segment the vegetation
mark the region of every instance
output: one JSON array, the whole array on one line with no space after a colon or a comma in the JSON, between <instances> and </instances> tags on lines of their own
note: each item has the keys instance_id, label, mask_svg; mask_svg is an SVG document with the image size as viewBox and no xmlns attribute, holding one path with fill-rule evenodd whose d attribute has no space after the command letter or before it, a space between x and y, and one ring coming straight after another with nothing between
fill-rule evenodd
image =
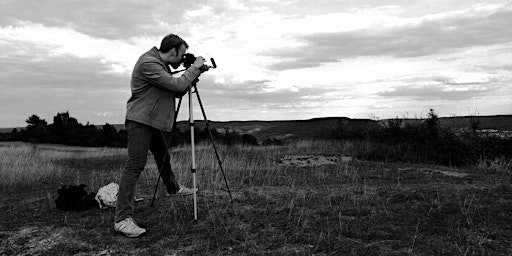
<instances>
[{"instance_id":1,"label":"vegetation","mask_svg":"<svg viewBox=\"0 0 512 256\"><path fill-rule=\"evenodd\" d=\"M100 147L126 147L127 141L127 134L126 130L122 129L118 131L113 125L107 123L100 129L94 125L88 123L84 125L78 122L76 118L70 116L69 112L62 112L53 117L53 124L48 124L46 120L42 119L36 115L30 116L26 121L27 125L25 130L20 130L14 129L9 133L0 134L0 141L18 141L36 143L42 143L59 144L73 146ZM218 143L229 145L241 144L246 145L258 145L257 138L249 134L245 134L241 135L233 129L225 129L225 133L221 133L214 129L207 129L206 126L204 130L195 130L195 141L200 142L205 140L209 140L210 133ZM171 142L173 146L190 143L190 132L177 129L172 133ZM276 143L278 140L272 138L272 142Z\"/></svg>"},{"instance_id":2,"label":"vegetation","mask_svg":"<svg viewBox=\"0 0 512 256\"><path fill-rule=\"evenodd\" d=\"M449 126L443 125L435 112L431 110L426 118L412 121L398 118L382 122L367 120L354 121L347 118L338 118L338 123L332 131L324 131L319 134L310 133L310 138L343 141L351 144L353 156L359 159L374 161L436 164L450 166L474 166L482 159L512 158L512 137L504 138L488 136L481 136L478 132L480 121L475 117L468 117L467 122L467 132L461 133ZM28 126L22 131L14 130L10 133L0 134L0 141L19 141L35 143L46 143L76 146L101 147L126 147L127 132L122 129L117 131L115 127L107 123L100 128L89 124L83 125L65 111L57 114L53 119L53 123L49 124L44 120L35 115L30 116L26 121ZM211 135L216 142L229 146L240 145L249 145L276 146L283 145L287 142L270 136L261 138L261 142L252 134L242 134L234 128L212 129L204 125L202 130L195 127L195 142L209 141ZM171 141L172 146L190 144L190 134L189 130L174 129ZM306 131L305 121L299 125L292 122L283 126L290 128L300 126ZM287 132L280 130L283 135ZM455 127L460 127L460 123Z\"/></svg>"},{"instance_id":3,"label":"vegetation","mask_svg":"<svg viewBox=\"0 0 512 256\"><path fill-rule=\"evenodd\" d=\"M53 124L48 124L46 120L42 119L36 115L30 116L26 121L27 125L25 130L21 130L13 129L10 133L2 134L0 140L5 141L19 141L35 143L46 143L68 145L74 146L105 147L126 147L126 130L117 131L115 127L107 123L100 129L95 126L88 123L84 125L78 122L76 118L70 116L69 112L62 112L53 117Z\"/></svg>"},{"instance_id":4,"label":"vegetation","mask_svg":"<svg viewBox=\"0 0 512 256\"><path fill-rule=\"evenodd\" d=\"M471 133L458 134L449 127L442 127L434 110L431 110L426 119L413 122L405 123L403 119L393 119L384 125L376 124L368 125L364 129L354 128L342 122L333 130L333 139L352 142L354 156L360 159L375 161L419 163L437 164L451 166L473 166L483 159L512 158L512 138L504 138L480 136L476 133L478 122L474 119L470 119Z\"/></svg>"},{"instance_id":5,"label":"vegetation","mask_svg":"<svg viewBox=\"0 0 512 256\"><path fill-rule=\"evenodd\" d=\"M342 161L343 157L361 154L351 141L300 141L280 146L219 146L234 201L228 196L211 147L203 142L197 148L199 199L199 221L193 221L191 198L164 197L164 190L161 185L155 207L148 206L157 178L156 164L151 158L139 181L136 196L145 198L137 207L136 218L139 223L148 229L148 235L137 239L125 238L112 232L113 209L78 212L63 212L55 208L56 190L62 184L86 184L93 191L113 181L117 181L126 159L126 149L73 147L17 143L3 143L0 147L0 188L2 195L0 206L0 255L314 255L510 255L512 219L509 213L512 209L511 159L490 162L482 161L474 167L454 168L434 165L363 161L358 160ZM183 145L172 149L173 168L179 180L187 185L191 186L190 161L190 147ZM279 160L290 155L330 156L339 159L335 164L304 166L285 165Z\"/></svg>"},{"instance_id":6,"label":"vegetation","mask_svg":"<svg viewBox=\"0 0 512 256\"><path fill-rule=\"evenodd\" d=\"M47 144L54 140L65 142L77 137L77 127L86 128L64 113L50 125L36 116L27 119L27 129L22 132L30 142L0 142L0 255L512 255L512 215L512 160L510 139L483 137L475 133L479 124L475 121L469 133L459 134L439 124L437 116L432 110L427 118L413 123L398 119L392 120L385 125L367 122L363 128L354 129L342 120L335 129L322 140L299 140L286 142L269 138L261 142L230 129L221 133L205 129L197 133L196 155L199 193L199 220L193 221L193 205L191 197L166 197L164 187L160 185L155 206L149 206L158 177L157 166L151 156L137 186L136 197L145 199L137 203L136 221L149 230L147 235L136 240L123 237L113 232L114 209L108 209L79 212L64 212L56 208L57 189L64 184L86 184L92 192L111 182L118 182L126 161L126 148L68 146ZM171 151L172 167L179 181L191 187L190 146L178 140L188 141L188 134L179 131ZM229 196L213 150L207 140L210 131L219 143L218 147L233 199ZM54 138L58 127L66 134L60 138ZM326 162L313 162L322 157L329 158ZM105 133L115 134L113 129L107 128ZM300 159L302 164L294 163L292 159ZM42 142L36 138L49 138Z\"/></svg>"}]
</instances>

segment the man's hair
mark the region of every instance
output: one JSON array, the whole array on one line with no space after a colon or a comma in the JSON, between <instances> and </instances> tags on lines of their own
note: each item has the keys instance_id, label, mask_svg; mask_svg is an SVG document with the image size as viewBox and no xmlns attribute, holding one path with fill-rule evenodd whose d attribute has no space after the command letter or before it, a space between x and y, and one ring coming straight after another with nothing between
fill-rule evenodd
<instances>
[{"instance_id":1,"label":"man's hair","mask_svg":"<svg viewBox=\"0 0 512 256\"><path fill-rule=\"evenodd\" d=\"M183 39L178 36L174 34L170 34L166 36L165 36L161 42L160 48L159 51L163 53L166 53L170 51L174 48L175 48L177 53L183 43L188 50L188 45Z\"/></svg>"}]
</instances>

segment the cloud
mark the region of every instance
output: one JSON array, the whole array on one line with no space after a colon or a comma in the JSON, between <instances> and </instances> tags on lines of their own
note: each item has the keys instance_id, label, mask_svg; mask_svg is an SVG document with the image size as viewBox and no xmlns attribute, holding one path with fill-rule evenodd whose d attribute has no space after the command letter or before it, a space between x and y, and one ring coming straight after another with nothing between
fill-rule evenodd
<instances>
[{"instance_id":1,"label":"cloud","mask_svg":"<svg viewBox=\"0 0 512 256\"><path fill-rule=\"evenodd\" d=\"M269 87L269 80L260 80L246 81L242 83L215 83L213 76L205 76L200 79L198 86L201 99L206 111L207 117L213 120L223 121L234 120L253 120L258 119L263 120L300 118L301 115L306 115L311 117L315 117L312 113L317 111L318 107L329 100L329 94L337 89L333 87L305 88L294 87L290 89L274 90ZM187 118L189 115L181 113L180 118ZM195 116L203 117L199 111Z\"/></svg>"},{"instance_id":2,"label":"cloud","mask_svg":"<svg viewBox=\"0 0 512 256\"><path fill-rule=\"evenodd\" d=\"M455 101L459 101L468 100L481 97L498 92L501 89L495 83L494 79L483 81L475 82L475 78L465 78L469 80L464 80L464 77L453 78L444 76L439 76L437 77L422 77L402 80L403 85L396 86L392 89L379 92L376 95L383 97L389 97L394 98L398 97L424 101L440 100Z\"/></svg>"},{"instance_id":3,"label":"cloud","mask_svg":"<svg viewBox=\"0 0 512 256\"><path fill-rule=\"evenodd\" d=\"M416 87L402 86L390 91L383 92L378 94L379 96L388 97L402 97L413 98L419 100L435 100L439 99L446 100L465 100L482 95L487 91L483 91L479 90L459 91L454 90L452 91L447 91L441 86Z\"/></svg>"},{"instance_id":4,"label":"cloud","mask_svg":"<svg viewBox=\"0 0 512 256\"><path fill-rule=\"evenodd\" d=\"M44 24L47 26L68 27L78 32L95 37L113 40L123 40L137 35L158 36L169 33L181 19L184 9L199 6L205 1L191 1L177 0L173 2L157 0L140 1L130 0L116 0L104 1L100 0L78 1L55 0L51 1L20 1L6 0L0 9L0 27L21 21Z\"/></svg>"},{"instance_id":5,"label":"cloud","mask_svg":"<svg viewBox=\"0 0 512 256\"><path fill-rule=\"evenodd\" d=\"M112 119L122 123L126 101L129 96L129 77L123 73L110 72L112 66L108 63L102 63L101 57L81 57L69 54L49 54L51 48L43 44L36 44L24 43L22 47L5 44L0 47L1 56L0 75L0 108L10 115L2 117L2 125L9 126L17 126L30 115L35 114L49 121L57 112L68 111L82 123L89 121L96 123L112 122ZM116 119L105 117L96 117L94 113L107 112L107 111L119 113Z\"/></svg>"},{"instance_id":6,"label":"cloud","mask_svg":"<svg viewBox=\"0 0 512 256\"><path fill-rule=\"evenodd\" d=\"M510 84L512 77L509 60L512 55L512 36L508 31L512 24L510 4L489 4L495 0L476 5L477 0L428 3L384 0L377 3L371 0L352 1L258 0L139 1L133 0L49 1L5 0L0 3L0 86L0 107L13 122L22 122L31 114L47 113L42 118L50 118L58 112L67 110L81 121L122 123L129 92L130 72L137 58L152 46L158 46L162 37L171 32L181 35L189 44L191 53L214 58L220 67L201 76L200 91L207 111L213 120L282 119L304 118L330 115L367 116L366 112L374 106L399 109L428 104L426 99L461 105L460 101L470 104L491 106L490 101L494 104L490 111L504 102L509 106Z\"/></svg>"},{"instance_id":7,"label":"cloud","mask_svg":"<svg viewBox=\"0 0 512 256\"><path fill-rule=\"evenodd\" d=\"M303 102L320 97L324 97L326 94L331 93L336 90L336 88L327 86L316 88L306 88L294 87L286 89L276 90L267 85L272 81L270 80L261 80L245 81L241 83L217 83L213 81L213 77L206 77L200 79L199 87L200 93L206 95L215 102L220 104L235 103L235 104L242 103L251 105L260 104L277 104L281 103L285 104L289 103L290 104Z\"/></svg>"},{"instance_id":8,"label":"cloud","mask_svg":"<svg viewBox=\"0 0 512 256\"><path fill-rule=\"evenodd\" d=\"M402 58L424 56L450 51L459 48L508 43L512 41L512 34L509 30L512 25L512 9L510 5L502 6L478 6L470 10L434 15L427 15L420 19L414 19L407 23L398 26L382 27L343 32L321 33L314 33L296 36L297 40L303 43L301 47L289 48L280 48L264 51L265 55L281 60L268 67L274 70L281 70L310 67L315 67L327 63L360 56L391 56Z\"/></svg>"},{"instance_id":9,"label":"cloud","mask_svg":"<svg viewBox=\"0 0 512 256\"><path fill-rule=\"evenodd\" d=\"M108 40L100 38L95 38L76 31L68 27L56 27L46 26L40 23L24 22L18 22L18 24L0 27L0 51L3 57L13 56L19 58L24 58L31 61L59 56L72 56L80 58L93 58L98 59L101 63L110 65L110 71L115 72L128 72L136 61L142 44L146 43L141 39L140 40L134 39L130 43L123 41Z\"/></svg>"}]
</instances>

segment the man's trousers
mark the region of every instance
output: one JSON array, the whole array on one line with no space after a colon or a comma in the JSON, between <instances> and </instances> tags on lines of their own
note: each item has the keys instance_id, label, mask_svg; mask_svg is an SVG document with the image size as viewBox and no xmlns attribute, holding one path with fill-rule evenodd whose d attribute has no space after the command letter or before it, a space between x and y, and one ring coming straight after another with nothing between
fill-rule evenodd
<instances>
[{"instance_id":1,"label":"man's trousers","mask_svg":"<svg viewBox=\"0 0 512 256\"><path fill-rule=\"evenodd\" d=\"M147 125L132 121L127 120L125 124L128 134L127 149L128 147L128 159L124 170L122 173L119 187L115 217L115 222L121 221L129 217L133 217L135 208L135 202L134 198L136 183L145 167L148 156L148 150L151 150L158 167L161 172L162 180L170 194L175 194L179 188L179 186L171 169L170 161L170 157L168 153L167 146L170 142L170 137L171 133L162 131ZM163 161L165 156L165 162Z\"/></svg>"}]
</instances>

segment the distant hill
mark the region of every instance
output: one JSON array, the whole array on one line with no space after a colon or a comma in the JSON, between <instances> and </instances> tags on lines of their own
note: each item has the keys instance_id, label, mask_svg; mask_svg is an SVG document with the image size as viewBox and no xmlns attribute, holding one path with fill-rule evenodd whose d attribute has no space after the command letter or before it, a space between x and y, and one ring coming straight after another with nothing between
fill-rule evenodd
<instances>
[{"instance_id":1,"label":"distant hill","mask_svg":"<svg viewBox=\"0 0 512 256\"><path fill-rule=\"evenodd\" d=\"M326 118L317 118L306 120L261 121L229 121L225 122L209 121L210 127L221 131L225 129L233 129L241 134L250 134L256 137L260 141L267 138L286 139L317 138L327 134L342 123L350 127L362 128L372 123L379 122L384 122L391 119L386 119L378 121L367 119L353 119L345 117L328 117ZM445 117L439 118L441 125L447 127L451 127L455 129L466 128L470 128L470 118L476 118L479 122L478 129L494 129L504 131L512 131L512 115L499 115L497 116L480 116L472 117L468 116L458 117ZM188 121L181 121L177 123L177 128L183 131L188 130ZM204 129L205 123L201 120L195 120L195 127L198 129ZM418 122L423 120L413 119L407 119L406 122ZM124 125L114 125L118 129L124 129Z\"/></svg>"},{"instance_id":2,"label":"distant hill","mask_svg":"<svg viewBox=\"0 0 512 256\"><path fill-rule=\"evenodd\" d=\"M286 139L317 138L330 132L342 123L348 127L362 128L372 123L379 122L385 122L391 119L386 119L378 121L367 119L354 119L343 117L328 117L326 118L317 118L306 120L261 121L230 121L226 122L210 121L210 127L222 131L225 129L231 129L236 131L241 134L250 134L254 136L259 140L263 140L267 138ZM502 131L512 131L512 115L499 115L495 116L479 116L471 117L467 116L457 117L445 117L439 118L441 125L457 129L470 127L470 118L475 118L479 121L478 129L494 129ZM188 121L179 121L176 127L182 131L188 129ZM197 129L204 129L205 125L204 121L200 120L196 120L195 125ZM11 132L13 128L0 128L0 132L5 133ZM124 124L113 124L117 130L124 129ZM405 119L404 122L416 122L421 121L420 119ZM20 130L25 128L16 128ZM99 128L103 127L100 124Z\"/></svg>"},{"instance_id":3,"label":"distant hill","mask_svg":"<svg viewBox=\"0 0 512 256\"><path fill-rule=\"evenodd\" d=\"M259 140L267 138L286 139L317 138L331 132L334 128L338 127L341 122L353 127L362 127L375 121L367 119L353 119L342 117L333 117L329 118L318 118L307 120L270 121L241 121L219 122L214 122L210 121L210 127L221 131L225 129L231 129L236 131L241 134L249 134L254 136ZM188 129L188 122L179 122L177 128L183 131L184 130ZM199 129L204 129L205 124L204 121L196 121L195 126Z\"/></svg>"},{"instance_id":4,"label":"distant hill","mask_svg":"<svg viewBox=\"0 0 512 256\"><path fill-rule=\"evenodd\" d=\"M18 131L23 130L27 127L12 127L10 128L0 128L0 133L8 133L12 132L13 129L17 129Z\"/></svg>"}]
</instances>

